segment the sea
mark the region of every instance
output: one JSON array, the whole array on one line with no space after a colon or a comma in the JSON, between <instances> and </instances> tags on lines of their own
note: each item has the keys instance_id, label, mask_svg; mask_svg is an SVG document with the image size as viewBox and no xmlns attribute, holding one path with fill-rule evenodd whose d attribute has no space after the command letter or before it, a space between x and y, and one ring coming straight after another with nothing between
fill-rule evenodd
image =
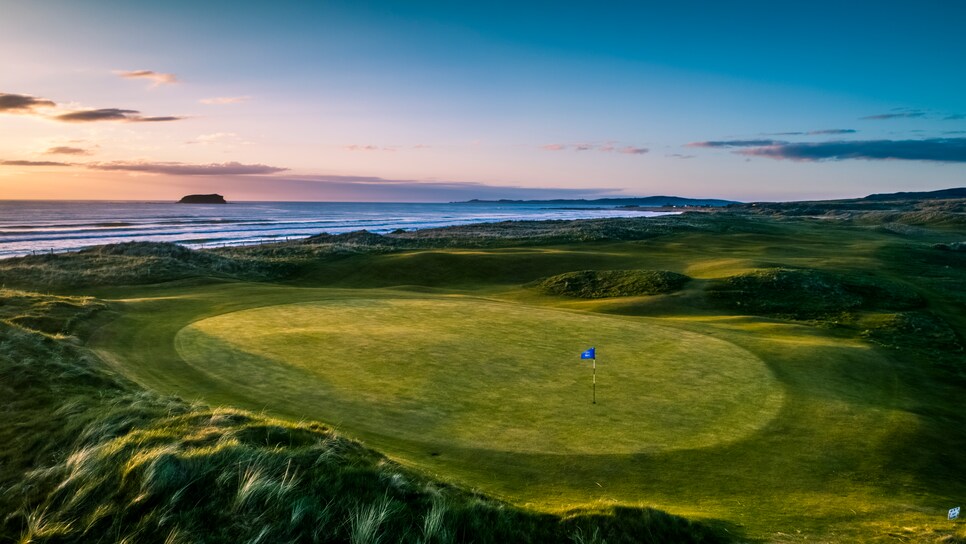
<instances>
[{"instance_id":1,"label":"sea","mask_svg":"<svg viewBox=\"0 0 966 544\"><path fill-rule=\"evenodd\" d=\"M398 229L408 230L513 220L547 220L658 216L666 213L590 205L577 208L574 204L529 202L390 203L280 202L235 202L227 204L180 204L165 202L98 201L0 201L0 259L44 252L66 252L103 244L136 241L171 242L194 248L258 244L303 238L322 233L334 234L362 230L378 233L385 233Z\"/></svg>"}]
</instances>

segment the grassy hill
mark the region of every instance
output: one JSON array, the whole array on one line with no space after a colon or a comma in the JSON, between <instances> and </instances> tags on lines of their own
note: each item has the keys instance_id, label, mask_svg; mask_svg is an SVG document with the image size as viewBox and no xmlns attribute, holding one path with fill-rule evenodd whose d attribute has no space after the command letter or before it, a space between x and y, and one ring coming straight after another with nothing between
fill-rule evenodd
<instances>
[{"instance_id":1,"label":"grassy hill","mask_svg":"<svg viewBox=\"0 0 966 544\"><path fill-rule=\"evenodd\" d=\"M717 542L721 541L966 542L964 525L945 520L945 511L966 498L963 390L966 385L966 259L962 201L934 200L871 209L836 203L739 206L720 211L647 219L503 223L380 235L357 233L256 247L193 251L166 244L120 244L77 253L0 260L0 396L7 417L0 430L1 541L276 542ZM589 404L590 370L576 355L596 344L599 405Z\"/></svg>"}]
</instances>

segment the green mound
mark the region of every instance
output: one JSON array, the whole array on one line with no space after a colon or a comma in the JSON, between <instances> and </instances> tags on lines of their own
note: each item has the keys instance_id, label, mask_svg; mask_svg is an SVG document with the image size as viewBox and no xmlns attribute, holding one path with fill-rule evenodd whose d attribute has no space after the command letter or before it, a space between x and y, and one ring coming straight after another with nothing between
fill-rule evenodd
<instances>
[{"instance_id":1,"label":"green mound","mask_svg":"<svg viewBox=\"0 0 966 544\"><path fill-rule=\"evenodd\" d=\"M175 343L184 361L262 405L281 406L297 398L302 415L339 423L348 430L432 444L523 453L633 453L695 448L739 440L765 425L781 407L783 393L769 369L754 355L728 342L639 319L591 315L460 297L353 299L255 308L197 321L179 332ZM592 344L598 347L596 405L592 404L591 364L577 355Z\"/></svg>"},{"instance_id":2,"label":"green mound","mask_svg":"<svg viewBox=\"0 0 966 544\"><path fill-rule=\"evenodd\" d=\"M744 312L766 315L785 316L800 319L824 317L859 309L899 310L916 308L924 304L922 297L912 289L900 284L871 277L849 277L831 272L809 269L770 268L758 270L729 277L709 287L708 294L711 300L717 304Z\"/></svg>"},{"instance_id":3,"label":"green mound","mask_svg":"<svg viewBox=\"0 0 966 544\"><path fill-rule=\"evenodd\" d=\"M79 322L106 308L105 304L90 297L78 297L56 296L6 289L0 289L0 320L24 328L49 334L71 334Z\"/></svg>"},{"instance_id":4,"label":"green mound","mask_svg":"<svg viewBox=\"0 0 966 544\"><path fill-rule=\"evenodd\" d=\"M556 275L539 281L536 286L547 294L569 296L583 298L600 298L665 294L679 290L690 280L688 276L674 272L657 270L585 270Z\"/></svg>"}]
</instances>

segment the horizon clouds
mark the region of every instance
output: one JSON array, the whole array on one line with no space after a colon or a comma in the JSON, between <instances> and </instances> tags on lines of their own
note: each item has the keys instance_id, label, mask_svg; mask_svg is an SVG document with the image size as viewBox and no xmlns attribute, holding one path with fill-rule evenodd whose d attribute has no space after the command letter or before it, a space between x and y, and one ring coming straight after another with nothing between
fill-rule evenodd
<instances>
[{"instance_id":1,"label":"horizon clouds","mask_svg":"<svg viewBox=\"0 0 966 544\"><path fill-rule=\"evenodd\" d=\"M772 145L744 149L734 152L746 156L807 162L826 161L837 161L853 159L874 160L898 160L958 163L966 162L966 138L934 138L919 140L877 140L855 141L805 142L796 143L778 142Z\"/></svg>"}]
</instances>

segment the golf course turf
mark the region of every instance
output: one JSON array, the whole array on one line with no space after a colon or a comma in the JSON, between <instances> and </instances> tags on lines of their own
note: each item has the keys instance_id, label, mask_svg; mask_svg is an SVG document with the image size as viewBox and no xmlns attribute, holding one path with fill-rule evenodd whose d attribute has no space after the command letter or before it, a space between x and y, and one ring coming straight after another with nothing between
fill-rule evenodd
<instances>
[{"instance_id":1,"label":"golf course turf","mask_svg":"<svg viewBox=\"0 0 966 544\"><path fill-rule=\"evenodd\" d=\"M243 278L187 277L167 282L70 288L107 305L84 343L115 371L150 391L294 421L318 421L380 452L409 470L534 511L561 515L616 506L651 507L723 528L740 540L862 542L959 540L964 531L944 515L966 492L962 403L963 257L932 246L961 239L963 231L946 226L901 236L872 227L720 214L725 218L675 219L687 227L644 239L515 244L439 247L366 250L351 246L334 257L314 259L281 281L248 281ZM653 295L594 298L550 294L534 287L548 277L587 270L665 270L692 277L679 290ZM578 354L591 346L597 347L597 404L591 404L591 367ZM219 258L258 256L257 249L224 251Z\"/></svg>"},{"instance_id":2,"label":"golf course turf","mask_svg":"<svg viewBox=\"0 0 966 544\"><path fill-rule=\"evenodd\" d=\"M737 440L764 426L778 411L783 393L764 363L745 350L713 337L655 324L653 320L604 316L462 297L336 299L239 311L195 322L178 332L174 343L185 362L235 387L260 388L267 404L276 396L301 399L307 416L326 421L342 421L343 426L427 443L427 449L445 445L523 453L564 454L612 454L649 453L701 447ZM599 349L597 405L591 405L591 363L577 359L577 353L595 341Z\"/></svg>"}]
</instances>

